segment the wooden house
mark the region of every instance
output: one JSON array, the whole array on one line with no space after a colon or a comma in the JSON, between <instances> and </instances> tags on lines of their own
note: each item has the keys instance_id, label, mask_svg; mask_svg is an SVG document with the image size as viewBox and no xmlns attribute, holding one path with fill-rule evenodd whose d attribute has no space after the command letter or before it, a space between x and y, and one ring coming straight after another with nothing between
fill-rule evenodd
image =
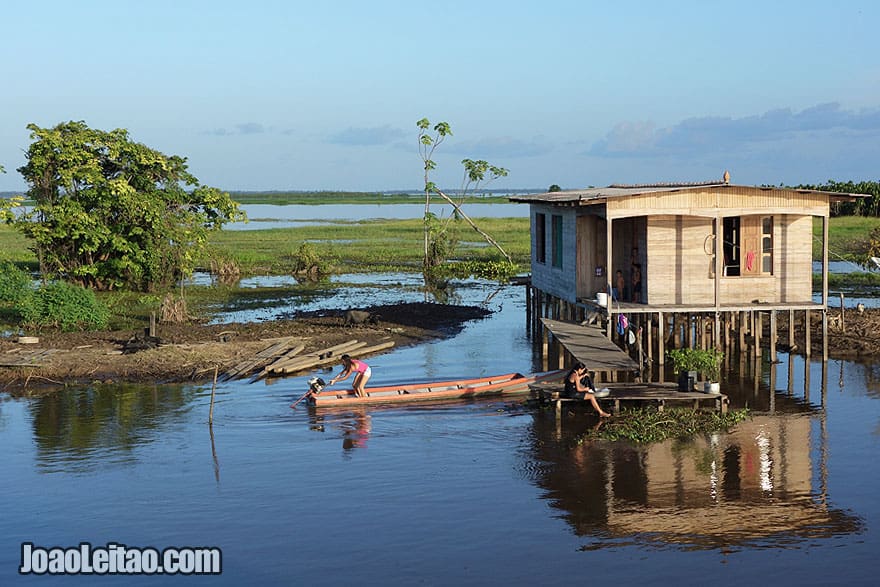
<instances>
[{"instance_id":1,"label":"wooden house","mask_svg":"<svg viewBox=\"0 0 880 587\"><path fill-rule=\"evenodd\" d=\"M632 314L660 312L715 314L714 342L719 343L721 313L759 310L827 310L828 219L831 202L848 201L863 195L774 187L738 186L722 181L702 184L614 185L608 187L514 196L509 200L530 204L531 234L531 286L543 297L572 306L602 306L610 318L617 312ZM823 289L821 302L813 302L813 219L822 224Z\"/></svg>"}]
</instances>

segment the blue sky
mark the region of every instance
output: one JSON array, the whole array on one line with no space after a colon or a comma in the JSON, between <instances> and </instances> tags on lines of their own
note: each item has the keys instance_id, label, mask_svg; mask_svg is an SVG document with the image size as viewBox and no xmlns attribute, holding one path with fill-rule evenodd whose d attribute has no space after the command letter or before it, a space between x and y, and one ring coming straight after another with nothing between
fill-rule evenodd
<instances>
[{"instance_id":1,"label":"blue sky","mask_svg":"<svg viewBox=\"0 0 880 587\"><path fill-rule=\"evenodd\" d=\"M27 123L48 127L69 120L83 120L95 129L127 128L133 139L165 153L187 157L191 172L204 184L228 190L372 190L419 189L422 179L416 120L447 121L455 134L437 149L435 181L447 190L461 186L461 158L484 159L511 172L491 187L543 188L555 183L567 188L659 181L699 181L718 178L729 168L733 184L813 183L828 180L877 180L880 176L880 58L876 40L880 3L870 0L616 2L570 1L317 2L273 1L43 1L6 3L0 11L2 84L0 100L0 191L26 189L17 169L30 142Z\"/></svg>"}]
</instances>

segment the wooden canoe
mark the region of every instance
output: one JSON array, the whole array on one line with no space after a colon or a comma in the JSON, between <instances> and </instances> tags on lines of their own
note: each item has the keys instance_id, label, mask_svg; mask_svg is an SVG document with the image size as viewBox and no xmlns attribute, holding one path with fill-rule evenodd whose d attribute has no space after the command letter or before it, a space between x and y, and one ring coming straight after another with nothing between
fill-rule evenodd
<instances>
[{"instance_id":1,"label":"wooden canoe","mask_svg":"<svg viewBox=\"0 0 880 587\"><path fill-rule=\"evenodd\" d=\"M526 375L511 373L487 377L425 383L383 386L384 387L366 387L366 397L357 397L352 389L324 390L309 397L310 404L316 407L337 407L378 404L383 403L400 403L437 400L451 400L496 395L508 395L530 393L529 385L538 382L559 379L565 374L562 370L544 373Z\"/></svg>"}]
</instances>

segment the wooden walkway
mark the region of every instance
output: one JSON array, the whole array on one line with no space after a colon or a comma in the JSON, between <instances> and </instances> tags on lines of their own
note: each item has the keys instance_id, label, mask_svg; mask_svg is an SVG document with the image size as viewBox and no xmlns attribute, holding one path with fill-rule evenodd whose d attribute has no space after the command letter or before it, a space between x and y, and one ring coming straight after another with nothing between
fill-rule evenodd
<instances>
[{"instance_id":1,"label":"wooden walkway","mask_svg":"<svg viewBox=\"0 0 880 587\"><path fill-rule=\"evenodd\" d=\"M610 394L606 397L597 399L601 402L612 402L614 414L619 413L621 404L627 402L636 402L651 403L657 406L659 411L663 411L667 404L676 403L690 404L695 410L700 409L705 402L713 402L715 410L723 414L727 413L729 402L727 395L696 392L679 392L676 383L610 383L600 387L609 389ZM562 397L564 384L557 382L549 383L543 382L529 385L530 390L540 399L544 401L554 402L558 413L563 402L590 403L586 400Z\"/></svg>"},{"instance_id":2,"label":"wooden walkway","mask_svg":"<svg viewBox=\"0 0 880 587\"><path fill-rule=\"evenodd\" d=\"M604 331L592 326L583 326L577 323L558 321L542 317L541 322L552 335L576 360L585 364L589 370L598 373L616 373L622 371L638 371L639 365L615 344L605 336Z\"/></svg>"}]
</instances>

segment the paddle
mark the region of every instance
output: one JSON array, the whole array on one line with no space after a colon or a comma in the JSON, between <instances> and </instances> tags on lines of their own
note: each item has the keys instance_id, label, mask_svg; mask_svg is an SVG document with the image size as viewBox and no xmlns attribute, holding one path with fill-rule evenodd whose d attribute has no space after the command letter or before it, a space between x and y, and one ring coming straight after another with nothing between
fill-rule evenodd
<instances>
[{"instance_id":1,"label":"paddle","mask_svg":"<svg viewBox=\"0 0 880 587\"><path fill-rule=\"evenodd\" d=\"M294 408L299 404L299 403L311 394L313 393L312 389L309 389L306 393L297 400L289 407Z\"/></svg>"}]
</instances>

